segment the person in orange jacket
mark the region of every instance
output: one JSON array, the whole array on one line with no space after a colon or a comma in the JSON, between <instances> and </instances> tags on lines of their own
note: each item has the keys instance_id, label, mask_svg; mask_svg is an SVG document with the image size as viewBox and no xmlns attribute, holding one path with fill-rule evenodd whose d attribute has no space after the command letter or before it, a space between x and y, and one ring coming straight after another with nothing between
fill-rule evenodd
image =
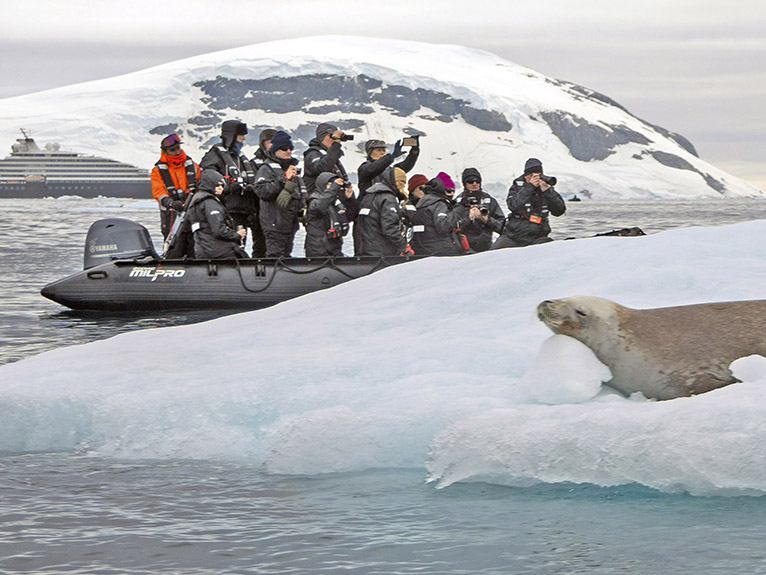
<instances>
[{"instance_id":1,"label":"person in orange jacket","mask_svg":"<svg viewBox=\"0 0 766 575\"><path fill-rule=\"evenodd\" d=\"M151 172L152 194L159 204L161 219L161 229L163 238L167 239L176 217L183 211L189 194L196 192L200 175L200 169L197 163L190 158L181 147L182 142L178 134L172 133L161 140L161 155ZM166 257L170 258L187 256L194 258L193 236L187 221L178 233Z\"/></svg>"}]
</instances>

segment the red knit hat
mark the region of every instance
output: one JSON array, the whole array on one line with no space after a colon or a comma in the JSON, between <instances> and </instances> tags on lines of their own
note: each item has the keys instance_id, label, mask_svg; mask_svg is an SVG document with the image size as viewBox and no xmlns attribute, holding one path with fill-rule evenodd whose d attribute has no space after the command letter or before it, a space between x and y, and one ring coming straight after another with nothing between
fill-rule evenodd
<instances>
[{"instance_id":1,"label":"red knit hat","mask_svg":"<svg viewBox=\"0 0 766 575\"><path fill-rule=\"evenodd\" d=\"M407 186L410 193L416 188L421 185L427 184L428 179L425 175L421 174L414 174L409 180Z\"/></svg>"}]
</instances>

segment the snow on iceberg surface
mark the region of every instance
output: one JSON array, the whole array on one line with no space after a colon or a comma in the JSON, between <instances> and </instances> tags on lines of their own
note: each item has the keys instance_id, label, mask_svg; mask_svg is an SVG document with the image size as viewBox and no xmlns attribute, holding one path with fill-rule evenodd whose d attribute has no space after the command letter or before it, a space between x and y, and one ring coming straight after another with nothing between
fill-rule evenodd
<instances>
[{"instance_id":1,"label":"snow on iceberg surface","mask_svg":"<svg viewBox=\"0 0 766 575\"><path fill-rule=\"evenodd\" d=\"M392 466L427 467L430 478L442 485L469 479L521 485L542 481L571 481L610 485L634 481L660 489L722 494L766 492L766 362L757 357L740 359L733 366L744 382L696 397L660 402L624 398L593 384L605 377L604 368L578 346L550 344L551 334L534 314L540 300L587 294L601 296L635 308L759 298L766 292L766 221L714 228L691 228L635 238L590 238L453 258L432 258L386 269L370 276L266 309L194 325L128 333L103 341L58 350L0 367L0 452L80 451L108 457L234 459L261 464L267 472L309 474ZM547 349L553 356L546 368L534 368L535 358Z\"/></svg>"}]
</instances>

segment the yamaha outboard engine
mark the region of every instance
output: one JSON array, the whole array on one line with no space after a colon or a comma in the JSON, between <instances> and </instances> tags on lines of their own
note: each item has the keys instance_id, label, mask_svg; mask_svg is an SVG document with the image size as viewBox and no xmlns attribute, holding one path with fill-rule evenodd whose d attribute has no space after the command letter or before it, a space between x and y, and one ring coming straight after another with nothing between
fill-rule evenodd
<instances>
[{"instance_id":1,"label":"yamaha outboard engine","mask_svg":"<svg viewBox=\"0 0 766 575\"><path fill-rule=\"evenodd\" d=\"M84 259L84 269L88 269L97 265L116 259L136 258L144 256L159 257L155 250L148 230L142 225L130 220L118 218L109 218L95 221L89 229L86 240Z\"/></svg>"}]
</instances>

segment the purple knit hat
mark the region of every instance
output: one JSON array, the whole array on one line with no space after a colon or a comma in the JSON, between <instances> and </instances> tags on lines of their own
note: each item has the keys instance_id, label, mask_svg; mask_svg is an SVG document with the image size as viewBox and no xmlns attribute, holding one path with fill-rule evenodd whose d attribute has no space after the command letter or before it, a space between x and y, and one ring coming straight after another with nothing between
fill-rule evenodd
<instances>
[{"instance_id":1,"label":"purple knit hat","mask_svg":"<svg viewBox=\"0 0 766 575\"><path fill-rule=\"evenodd\" d=\"M444 172L439 172L436 177L442 181L446 190L448 188L455 189L456 185L449 175Z\"/></svg>"}]
</instances>

